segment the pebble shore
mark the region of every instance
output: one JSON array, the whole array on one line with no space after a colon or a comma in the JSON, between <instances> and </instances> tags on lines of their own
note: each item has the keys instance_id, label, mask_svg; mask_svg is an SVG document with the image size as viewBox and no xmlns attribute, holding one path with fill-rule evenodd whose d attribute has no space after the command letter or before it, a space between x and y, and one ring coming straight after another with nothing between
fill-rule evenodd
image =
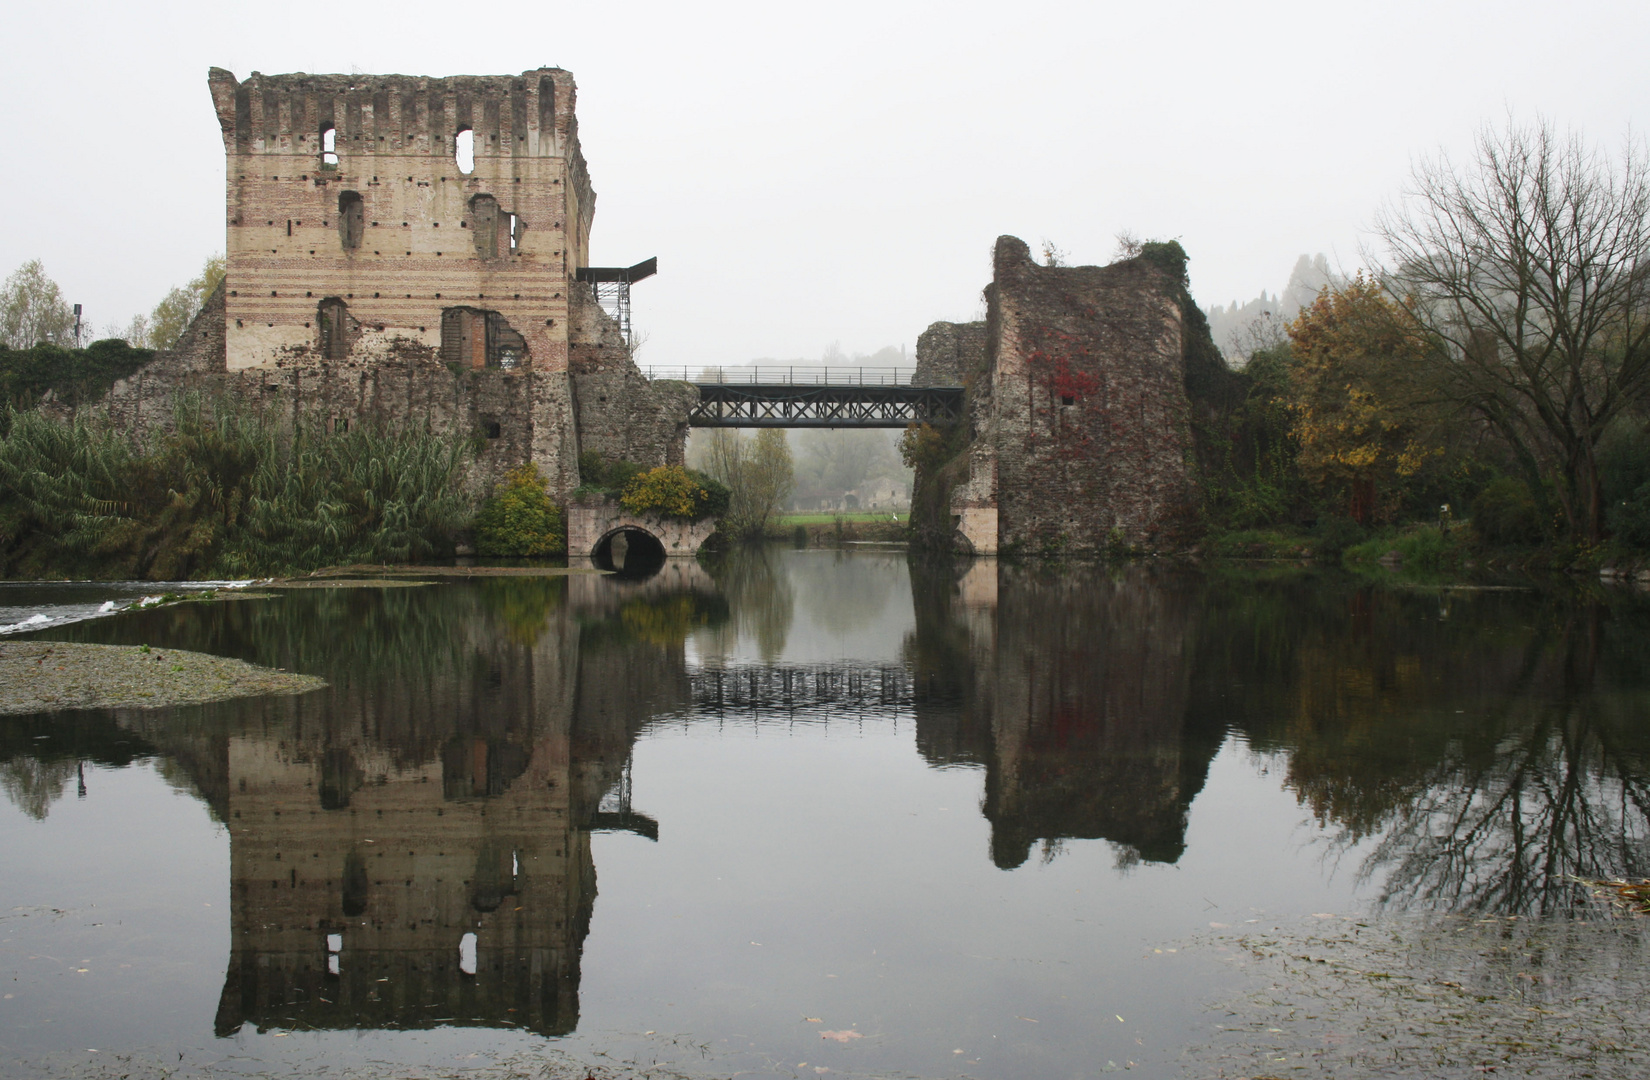
<instances>
[{"instance_id":1,"label":"pebble shore","mask_svg":"<svg viewBox=\"0 0 1650 1080\"><path fill-rule=\"evenodd\" d=\"M115 708L155 708L211 702L250 696L300 694L326 686L321 678L256 666L240 660L174 649L39 641L0 642L0 715L28 714L66 709Z\"/></svg>"}]
</instances>

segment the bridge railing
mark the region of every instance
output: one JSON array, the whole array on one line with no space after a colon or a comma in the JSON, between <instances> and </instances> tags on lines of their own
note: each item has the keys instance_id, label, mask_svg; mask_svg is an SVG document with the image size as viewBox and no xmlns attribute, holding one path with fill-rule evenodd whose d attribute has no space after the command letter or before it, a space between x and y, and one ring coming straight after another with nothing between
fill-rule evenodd
<instances>
[{"instance_id":1,"label":"bridge railing","mask_svg":"<svg viewBox=\"0 0 1650 1080\"><path fill-rule=\"evenodd\" d=\"M915 373L915 366L750 365L699 367L642 364L641 369L648 378L654 380L678 380L696 383L747 385L893 386L910 386Z\"/></svg>"}]
</instances>

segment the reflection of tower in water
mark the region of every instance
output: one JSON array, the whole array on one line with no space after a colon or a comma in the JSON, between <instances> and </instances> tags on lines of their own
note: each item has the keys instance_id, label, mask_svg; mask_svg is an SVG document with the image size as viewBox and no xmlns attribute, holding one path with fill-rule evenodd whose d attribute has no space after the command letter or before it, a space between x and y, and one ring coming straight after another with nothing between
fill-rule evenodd
<instances>
[{"instance_id":1,"label":"reflection of tower in water","mask_svg":"<svg viewBox=\"0 0 1650 1080\"><path fill-rule=\"evenodd\" d=\"M233 736L228 745L234 948L217 1020L219 1034L230 1034L243 1023L324 1028L417 1027L444 1022L516 1025L547 1034L571 1031L577 1020L578 957L595 894L588 832L579 827L571 798L569 739L565 728L528 741L464 731L452 736L435 762L398 768L383 747L334 747L312 753L294 741L251 735Z\"/></svg>"},{"instance_id":2,"label":"reflection of tower in water","mask_svg":"<svg viewBox=\"0 0 1650 1080\"><path fill-rule=\"evenodd\" d=\"M453 651L355 680L347 673L316 695L243 705L227 738L218 806L230 834L233 940L215 1028L225 1036L249 1022L263 1028L416 1028L442 1024L518 1027L546 1035L571 1032L578 1021L579 959L596 892L590 828L658 829L645 815L600 813L599 799L619 781L636 732L657 703L673 704L682 667L680 641L652 643L614 632L613 599L591 581L531 634L478 614L445 623ZM432 588L419 601L454 603Z\"/></svg>"}]
</instances>

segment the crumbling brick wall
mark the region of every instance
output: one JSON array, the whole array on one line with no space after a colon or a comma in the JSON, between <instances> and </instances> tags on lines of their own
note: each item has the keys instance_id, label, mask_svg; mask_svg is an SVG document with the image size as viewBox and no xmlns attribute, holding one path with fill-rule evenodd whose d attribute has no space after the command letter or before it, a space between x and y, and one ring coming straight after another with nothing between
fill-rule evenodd
<instances>
[{"instance_id":1,"label":"crumbling brick wall","mask_svg":"<svg viewBox=\"0 0 1650 1080\"><path fill-rule=\"evenodd\" d=\"M935 322L918 337L916 352L917 362L912 384L919 386L964 386L971 376L983 370L988 355L985 321L967 323Z\"/></svg>"},{"instance_id":2,"label":"crumbling brick wall","mask_svg":"<svg viewBox=\"0 0 1650 1080\"><path fill-rule=\"evenodd\" d=\"M1048 267L1035 264L1024 241L1005 235L995 244L993 281L986 291L988 316L983 332L986 354L976 377L966 378L969 429L965 447L942 470L948 489L949 524L933 509L918 526L919 538L947 534L958 545L979 552L1094 552L1121 545L1156 549L1177 543L1192 514L1192 488L1187 462L1190 440L1177 284L1145 260L1131 259L1103 267ZM945 323L929 330L934 371L945 368L947 355L962 356L965 337Z\"/></svg>"},{"instance_id":3,"label":"crumbling brick wall","mask_svg":"<svg viewBox=\"0 0 1650 1080\"><path fill-rule=\"evenodd\" d=\"M586 261L595 200L578 141L573 77L563 69L539 68L514 76L419 77L371 75L253 74L244 82L215 67L208 77L227 155L227 366L232 370L323 353L327 359L378 355L396 341L409 339L446 352L443 360L565 370L567 283ZM461 356L447 312L460 309L490 313L489 339L507 334ZM457 157L461 139L474 145L468 173ZM333 334L327 308L340 305L342 330Z\"/></svg>"},{"instance_id":4,"label":"crumbling brick wall","mask_svg":"<svg viewBox=\"0 0 1650 1080\"><path fill-rule=\"evenodd\" d=\"M405 430L424 428L440 433L474 437L476 447L475 480L489 486L503 471L529 460L538 461L557 492L566 492L577 484L573 455L577 434L563 423L572 412L566 373L448 367L419 342L395 342L374 358L324 362L287 361L272 366L227 370L223 355L223 296L214 294L175 349L163 351L148 365L115 385L99 405L120 428L138 434L164 429L171 423L174 405L193 394L209 406L217 400L230 400L254 407L272 409L286 417L335 426L357 424Z\"/></svg>"},{"instance_id":5,"label":"crumbling brick wall","mask_svg":"<svg viewBox=\"0 0 1650 1080\"><path fill-rule=\"evenodd\" d=\"M616 322L596 302L588 284L576 282L571 285L569 371L572 385L580 452L598 451L607 461L625 460L646 466L684 464L689 412L697 401L697 391L688 383L673 381L651 381L639 370Z\"/></svg>"},{"instance_id":6,"label":"crumbling brick wall","mask_svg":"<svg viewBox=\"0 0 1650 1080\"><path fill-rule=\"evenodd\" d=\"M573 77L560 69L538 69L514 76L435 79L398 76L253 74L245 83L215 67L208 78L223 134L229 172L226 280L177 345L113 388L102 403L116 423L137 433L167 423L180 394L227 398L329 423L426 428L476 438L478 480L488 484L507 468L532 460L560 499L577 487L581 436L602 452L650 464L681 461L693 391L684 384L651 385L635 366L626 343L574 275L586 263L595 199L578 140ZM462 132L474 141L473 168L465 173L454 155Z\"/></svg>"}]
</instances>

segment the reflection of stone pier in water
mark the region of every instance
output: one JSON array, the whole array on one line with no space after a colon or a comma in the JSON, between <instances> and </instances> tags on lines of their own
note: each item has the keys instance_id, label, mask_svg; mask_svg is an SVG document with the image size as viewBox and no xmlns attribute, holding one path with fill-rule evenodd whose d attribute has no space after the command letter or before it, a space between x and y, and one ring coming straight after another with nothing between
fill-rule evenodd
<instances>
[{"instance_id":1,"label":"reflection of stone pier in water","mask_svg":"<svg viewBox=\"0 0 1650 1080\"><path fill-rule=\"evenodd\" d=\"M935 764L974 762L986 766L985 814L993 826L993 859L1002 868L1021 865L1037 840L1053 845L1066 838L1105 839L1122 848L1120 859L1175 862L1183 852L1186 814L1220 742L1220 733L1197 730L1186 720L1196 605L1191 588L1147 567L1063 566L1058 574L984 559L970 563L958 581L942 568L913 573L918 623L912 654L915 679L926 691L917 703L919 748Z\"/></svg>"}]
</instances>

